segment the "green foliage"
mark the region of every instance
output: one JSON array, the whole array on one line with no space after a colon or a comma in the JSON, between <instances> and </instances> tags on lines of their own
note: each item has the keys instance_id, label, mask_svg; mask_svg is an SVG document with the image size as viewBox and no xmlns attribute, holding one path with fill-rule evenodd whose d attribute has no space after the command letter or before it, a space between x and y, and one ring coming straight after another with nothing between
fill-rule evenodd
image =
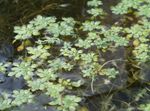
<instances>
[{"instance_id":1,"label":"green foliage","mask_svg":"<svg viewBox=\"0 0 150 111\"><path fill-rule=\"evenodd\" d=\"M0 96L0 104L1 102L0 106L0 110L4 110L11 107L11 101L13 101L9 98L9 94L5 93L3 93L1 98Z\"/></svg>"},{"instance_id":2,"label":"green foliage","mask_svg":"<svg viewBox=\"0 0 150 111\"><path fill-rule=\"evenodd\" d=\"M70 71L73 67L74 66L68 63L64 60L60 58L54 60L48 61L49 65L50 68L55 71L64 69L65 70Z\"/></svg>"},{"instance_id":3,"label":"green foliage","mask_svg":"<svg viewBox=\"0 0 150 111\"><path fill-rule=\"evenodd\" d=\"M7 67L11 64L9 63L7 63L3 64L5 63L0 63L0 71L1 73L5 73L7 71Z\"/></svg>"},{"instance_id":4,"label":"green foliage","mask_svg":"<svg viewBox=\"0 0 150 111\"><path fill-rule=\"evenodd\" d=\"M45 90L46 88L45 84L46 85L48 85L44 83L46 82L48 82L43 79L35 79L37 80L32 81L34 80L29 80L27 81L28 85L31 89L33 91L41 90Z\"/></svg>"},{"instance_id":5,"label":"green foliage","mask_svg":"<svg viewBox=\"0 0 150 111\"><path fill-rule=\"evenodd\" d=\"M49 47L45 47L41 45L36 46L38 47L29 47L27 48L28 52L28 54L31 54L31 58L34 59L38 59L36 58L42 59L46 59L49 55L50 57L50 54L47 49L49 49Z\"/></svg>"},{"instance_id":6,"label":"green foliage","mask_svg":"<svg viewBox=\"0 0 150 111\"><path fill-rule=\"evenodd\" d=\"M136 46L134 50L135 54L135 56L138 61L145 62L149 60L149 56L150 50L149 52L150 46L148 45L149 39L149 33L150 35L149 27L150 29L149 25L149 21L145 18L144 18L140 21L139 22L139 23L132 26L130 28L126 28L125 31L128 35L129 36L140 42L140 44Z\"/></svg>"},{"instance_id":7,"label":"green foliage","mask_svg":"<svg viewBox=\"0 0 150 111\"><path fill-rule=\"evenodd\" d=\"M143 111L149 111L150 109L150 103L146 104L144 104L140 105L139 109Z\"/></svg>"},{"instance_id":8,"label":"green foliage","mask_svg":"<svg viewBox=\"0 0 150 111\"><path fill-rule=\"evenodd\" d=\"M149 52L150 46L147 44L143 44L145 43L141 44L137 47L135 49L136 55L137 53L136 58L142 62L147 62L145 61L149 60L149 56L150 50Z\"/></svg>"},{"instance_id":9,"label":"green foliage","mask_svg":"<svg viewBox=\"0 0 150 111\"><path fill-rule=\"evenodd\" d=\"M57 76L57 73L56 75L53 68L53 70L51 69L38 69L37 71L37 75L45 81L54 80L56 80Z\"/></svg>"},{"instance_id":10,"label":"green foliage","mask_svg":"<svg viewBox=\"0 0 150 111\"><path fill-rule=\"evenodd\" d=\"M99 21L87 21L85 22L84 22L82 27L83 29L83 31L92 31L98 29L100 29L101 28L100 23Z\"/></svg>"},{"instance_id":11,"label":"green foliage","mask_svg":"<svg viewBox=\"0 0 150 111\"><path fill-rule=\"evenodd\" d=\"M81 80L77 81L78 82L73 82L69 79L64 80L66 79L59 79L58 83L59 82L62 86L67 86L68 89L72 89L74 87L80 87L81 85Z\"/></svg>"},{"instance_id":12,"label":"green foliage","mask_svg":"<svg viewBox=\"0 0 150 111\"><path fill-rule=\"evenodd\" d=\"M129 34L127 35L137 40L137 38L140 42L140 45L136 46L133 52L134 52L135 58L140 62L144 62L149 61L150 49L150 47L148 43L149 41L149 37L150 33L149 28L150 28L149 24L150 24L149 20L148 20L150 16L149 13L150 8L150 4L149 0L131 0L133 1L126 0L122 0L118 5L112 8L113 13L118 14L122 14L133 13L134 16L138 17L138 22L135 24L131 25L131 27L127 28L124 29L125 33Z\"/></svg>"},{"instance_id":13,"label":"green foliage","mask_svg":"<svg viewBox=\"0 0 150 111\"><path fill-rule=\"evenodd\" d=\"M98 0L90 0L92 1L88 1L87 5L91 7L97 7L103 4L102 3L102 2Z\"/></svg>"},{"instance_id":14,"label":"green foliage","mask_svg":"<svg viewBox=\"0 0 150 111\"><path fill-rule=\"evenodd\" d=\"M118 5L112 8L112 11L116 14L125 14L129 12L132 8L134 9L138 9L139 8L141 3L143 3L144 0L131 0L133 1L125 0L121 0L120 4L119 2Z\"/></svg>"},{"instance_id":15,"label":"green foliage","mask_svg":"<svg viewBox=\"0 0 150 111\"><path fill-rule=\"evenodd\" d=\"M63 91L65 87L64 87L60 84L47 83L48 87L47 85L47 90L46 94L49 95L54 98L58 98L58 100L61 98L59 98L61 95L62 90Z\"/></svg>"},{"instance_id":16,"label":"green foliage","mask_svg":"<svg viewBox=\"0 0 150 111\"><path fill-rule=\"evenodd\" d=\"M149 89L147 88L145 89L144 89L140 91L136 94L135 99L137 101L141 99L146 99L144 97L145 95L149 95ZM140 104L138 108L140 110L145 111L149 111L150 109L150 102L148 100L148 102Z\"/></svg>"},{"instance_id":17,"label":"green foliage","mask_svg":"<svg viewBox=\"0 0 150 111\"><path fill-rule=\"evenodd\" d=\"M108 68L110 69L104 69L102 70L102 74L108 76L110 78L116 78L116 76L120 73L118 71L113 68Z\"/></svg>"},{"instance_id":18,"label":"green foliage","mask_svg":"<svg viewBox=\"0 0 150 111\"><path fill-rule=\"evenodd\" d=\"M103 5L101 1L97 0L91 0L93 1L88 1L87 4L91 9L87 10L87 13L92 15L94 17L101 16L99 15L104 15L104 12L102 8L99 8L99 6Z\"/></svg>"},{"instance_id":19,"label":"green foliage","mask_svg":"<svg viewBox=\"0 0 150 111\"><path fill-rule=\"evenodd\" d=\"M58 110L63 111L75 111L77 106L78 106L78 102L82 101L81 100L81 98L71 95L66 95L65 97L61 98L61 100L54 101L49 104L52 105L59 105L58 108Z\"/></svg>"},{"instance_id":20,"label":"green foliage","mask_svg":"<svg viewBox=\"0 0 150 111\"><path fill-rule=\"evenodd\" d=\"M139 10L138 15L140 16L144 16L150 18L150 13L149 15L150 7L150 3L143 5L139 7L138 12Z\"/></svg>"},{"instance_id":21,"label":"green foliage","mask_svg":"<svg viewBox=\"0 0 150 111\"><path fill-rule=\"evenodd\" d=\"M61 55L71 58L75 60L79 60L82 52L84 52L82 50L78 50L75 48L69 47L64 46L66 45L65 43L63 48L62 46L62 49L59 51L61 51Z\"/></svg>"},{"instance_id":22,"label":"green foliage","mask_svg":"<svg viewBox=\"0 0 150 111\"><path fill-rule=\"evenodd\" d=\"M31 103L33 101L33 97L34 97L30 91L26 90L18 90L20 91L15 90L14 92L13 90L13 98L15 98L12 102L11 104L15 106L19 106L23 104L24 103Z\"/></svg>"},{"instance_id":23,"label":"green foliage","mask_svg":"<svg viewBox=\"0 0 150 111\"><path fill-rule=\"evenodd\" d=\"M31 103L33 101L33 97L34 97L30 91L28 90L21 90L17 91L19 90L14 90L12 95L6 93L2 93L2 97L0 97L0 107L1 105L0 110L3 110L11 108L9 107L15 106L19 106L25 103Z\"/></svg>"},{"instance_id":24,"label":"green foliage","mask_svg":"<svg viewBox=\"0 0 150 111\"><path fill-rule=\"evenodd\" d=\"M105 14L102 12L104 11L98 8L93 8L95 9L91 9L87 11L88 13L94 16L94 17L99 16Z\"/></svg>"},{"instance_id":25,"label":"green foliage","mask_svg":"<svg viewBox=\"0 0 150 111\"><path fill-rule=\"evenodd\" d=\"M121 33L123 29L124 28L120 27L115 26L117 27L112 26L109 30L104 30L103 34L104 32L104 36L106 36L105 40L106 38L106 41L113 43L114 42L116 47L119 46L127 46L128 42L125 38L121 36Z\"/></svg>"},{"instance_id":26,"label":"green foliage","mask_svg":"<svg viewBox=\"0 0 150 111\"><path fill-rule=\"evenodd\" d=\"M123 0L117 5L112 8L112 12L116 14L122 14L133 13L133 15L140 19L135 23L134 23L129 26L123 26L115 24L108 26L103 25L103 19L105 16L105 11L100 7L104 4L99 0L92 0L87 2L89 18L83 21L76 21L71 17L59 19L58 21L56 17L44 17L39 15L34 19L30 21L27 25L17 26L13 29L16 34L14 41L23 41L32 39L35 40L32 46L26 48L24 51L26 55L18 62L14 62L6 64L0 63L0 72L6 73L9 76L13 76L17 78L23 77L26 80L27 90L14 90L12 96L13 100L8 97L11 95L3 94L4 98L0 98L0 109L3 110L8 109L14 106L19 106L26 103L35 102L31 100L34 98L33 94L38 91L38 93L43 93L47 95L51 98L51 103L46 103L56 108L60 111L75 111L82 99L82 95L79 95L76 93L71 94L69 93L75 89L79 89L82 84L81 80L75 81L69 78L63 78L63 74L69 74L74 71L78 70L77 74L86 80L86 79L90 79L93 81L96 76L105 77L109 81L112 79L116 79L120 73L117 69L115 65L110 67L105 65L111 61L105 61L105 59L102 55L106 52L110 52L112 53L119 48L128 46L135 41L138 41L132 50L135 52L134 58L140 63L148 62L150 55L150 45L148 44L149 40L150 31L149 14L149 7L150 2L143 0ZM11 66L11 71L7 73L7 67ZM29 58L29 61L24 59Z\"/></svg>"},{"instance_id":27,"label":"green foliage","mask_svg":"<svg viewBox=\"0 0 150 111\"><path fill-rule=\"evenodd\" d=\"M135 12L134 12L136 16L143 16L149 18L150 16L149 12L150 10L150 4L149 0L131 0L133 1L126 0L122 0L117 6L113 7L112 8L113 13L118 14L126 14L134 11L135 10L137 11Z\"/></svg>"},{"instance_id":28,"label":"green foliage","mask_svg":"<svg viewBox=\"0 0 150 111\"><path fill-rule=\"evenodd\" d=\"M11 70L13 71L9 72L9 74L7 75L12 76L16 76L14 77L18 78L22 76L25 78L23 79L31 79L34 74L33 72L34 70L37 66L36 64L31 64L31 62L24 62L24 61L20 63L14 63L12 64L13 66Z\"/></svg>"}]
</instances>

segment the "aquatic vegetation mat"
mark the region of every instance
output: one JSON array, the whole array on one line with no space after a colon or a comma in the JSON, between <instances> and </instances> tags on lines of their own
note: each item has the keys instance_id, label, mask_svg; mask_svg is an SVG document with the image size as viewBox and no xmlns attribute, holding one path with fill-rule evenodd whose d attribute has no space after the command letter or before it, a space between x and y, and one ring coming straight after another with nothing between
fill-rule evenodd
<instances>
[{"instance_id":1,"label":"aquatic vegetation mat","mask_svg":"<svg viewBox=\"0 0 150 111\"><path fill-rule=\"evenodd\" d=\"M0 110L5 111L9 110L14 111L25 111L30 109L37 111L89 111L105 111L126 110L130 111L139 110L149 111L150 107L149 99L145 99L142 103L141 99L146 97L149 98L149 82L150 78L148 78L150 71L149 65L150 57L150 23L149 18L150 4L150 0L122 0L114 6L110 6L111 14L119 18L118 20L111 24L104 23L110 13L103 9L103 1L99 0L89 0L86 5L87 9L85 13L87 15L80 20L76 18L70 17L62 17L61 19L54 16L46 16L38 15L27 23L20 26L15 26L14 29L15 36L14 37L13 44L17 44L16 49L18 56L14 59L7 59L0 63L0 76L2 82L6 75L11 80L20 82L23 85L16 87L12 87L12 89L2 88L0 96ZM97 98L103 102L95 103L96 107L90 108L90 101L97 100ZM133 90L132 97L126 97L124 102L120 102L123 96L127 96ZM133 89L129 90L131 85L139 86L139 90ZM122 92L123 89L127 91Z\"/></svg>"}]
</instances>

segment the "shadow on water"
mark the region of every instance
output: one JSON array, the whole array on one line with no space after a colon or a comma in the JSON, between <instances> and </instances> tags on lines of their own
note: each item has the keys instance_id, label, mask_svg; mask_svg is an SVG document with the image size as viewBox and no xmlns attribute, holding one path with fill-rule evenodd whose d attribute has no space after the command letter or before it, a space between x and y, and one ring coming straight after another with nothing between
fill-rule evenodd
<instances>
[{"instance_id":1,"label":"shadow on water","mask_svg":"<svg viewBox=\"0 0 150 111\"><path fill-rule=\"evenodd\" d=\"M4 62L9 59L15 58L17 56L11 43L13 39L14 34L13 33L13 26L18 25L26 24L26 23L37 15L54 16L59 18L64 17L73 17L78 20L82 20L83 18L87 16L85 12L87 0L2 0L0 3L0 41L1 46L0 49L0 62ZM137 104L143 102L148 101L149 95L144 96L143 99L137 98L138 93L136 92L144 91L144 87L149 88L150 74L150 68L149 70L150 63L142 65L143 69L137 73L139 76L143 76L141 81L135 80L131 74L131 70L133 66L125 62L121 62L123 63L118 63L119 68L118 69L122 71L122 75L115 81L111 81L111 84L106 86L101 85L100 81L104 81L99 78L94 82L95 86L94 86L97 93L94 95L91 94L90 89L86 88L86 90L81 90L81 93L85 93L85 101L80 105L88 108L88 110L78 110L81 111L117 111L126 111L130 109L134 111L139 111L135 108ZM22 78L18 79L10 78L12 77L7 77L0 73L0 91L6 90L6 91L10 92L15 89L20 89L25 87L24 81ZM19 110L26 111L54 111L54 109L50 108L46 110L41 106L49 101L45 95L38 95L36 99L38 101L36 104L32 104L21 106L20 109L15 109L11 111L21 111ZM116 4L120 0L102 0L104 4L103 8L108 14L104 20L103 23L109 26L115 24L121 17L112 14L110 10L111 6ZM112 59L116 58L126 58L126 49L121 47L114 56L112 53ZM108 52L107 54L103 55L106 59L110 57Z\"/></svg>"}]
</instances>

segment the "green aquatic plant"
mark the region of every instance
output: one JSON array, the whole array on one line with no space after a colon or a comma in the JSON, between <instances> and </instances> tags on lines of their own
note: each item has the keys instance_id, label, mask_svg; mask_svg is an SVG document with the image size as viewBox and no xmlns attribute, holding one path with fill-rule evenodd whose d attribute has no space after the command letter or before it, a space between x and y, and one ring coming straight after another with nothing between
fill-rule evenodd
<instances>
[{"instance_id":1,"label":"green aquatic plant","mask_svg":"<svg viewBox=\"0 0 150 111\"><path fill-rule=\"evenodd\" d=\"M50 57L50 53L46 50L50 48L49 47L45 47L41 45L36 46L38 47L29 47L27 48L28 52L28 54L30 54L32 59L38 59L36 58L42 59L46 59L49 55ZM37 54L37 52L38 52L38 53Z\"/></svg>"},{"instance_id":2,"label":"green aquatic plant","mask_svg":"<svg viewBox=\"0 0 150 111\"><path fill-rule=\"evenodd\" d=\"M143 97L147 95L148 97L149 93L148 95L149 91L149 88L146 88L137 93L136 97L135 95L135 100L137 101L141 99L146 99ZM141 103L138 107L139 110L145 111L149 111L150 109L150 102L149 101L149 100L145 102L147 103Z\"/></svg>"},{"instance_id":3,"label":"green aquatic plant","mask_svg":"<svg viewBox=\"0 0 150 111\"><path fill-rule=\"evenodd\" d=\"M124 14L128 13L133 9L138 9L138 8L140 5L141 4L146 0L131 0L133 1L125 0L121 0L120 4L119 2L118 5L112 8L112 11L116 14Z\"/></svg>"},{"instance_id":4,"label":"green aquatic plant","mask_svg":"<svg viewBox=\"0 0 150 111\"><path fill-rule=\"evenodd\" d=\"M8 66L9 68L10 63L0 63L0 72L2 73L6 73L7 69Z\"/></svg>"},{"instance_id":5,"label":"green aquatic plant","mask_svg":"<svg viewBox=\"0 0 150 111\"><path fill-rule=\"evenodd\" d=\"M150 109L150 103L146 104L144 104L140 105L139 109L143 111L149 111Z\"/></svg>"},{"instance_id":6,"label":"green aquatic plant","mask_svg":"<svg viewBox=\"0 0 150 111\"><path fill-rule=\"evenodd\" d=\"M63 111L75 111L77 106L78 106L78 102L82 101L81 100L81 98L71 95L67 95L63 98L61 99L63 100L59 100L51 102L50 101L50 105L59 105L58 108L58 110Z\"/></svg>"},{"instance_id":7,"label":"green aquatic plant","mask_svg":"<svg viewBox=\"0 0 150 111\"><path fill-rule=\"evenodd\" d=\"M31 103L33 101L33 97L34 97L30 91L26 90L18 90L20 91L15 90L14 92L13 90L13 94L12 98L14 98L14 99L11 104L17 106L19 106L23 104L24 103Z\"/></svg>"},{"instance_id":8,"label":"green aquatic plant","mask_svg":"<svg viewBox=\"0 0 150 111\"><path fill-rule=\"evenodd\" d=\"M3 110L8 109L12 107L19 106L26 103L31 103L33 100L34 95L28 90L21 90L17 91L19 90L14 90L12 94L8 94L5 92L4 91L1 95L0 102L0 104L1 102L0 107L1 105L0 110Z\"/></svg>"},{"instance_id":9,"label":"green aquatic plant","mask_svg":"<svg viewBox=\"0 0 150 111\"><path fill-rule=\"evenodd\" d=\"M22 75L24 79L28 79L33 78L31 77L35 74L33 73L34 69L38 66L35 64L31 64L31 62L26 62L22 61L21 63L15 63L11 64L14 66L10 69L13 70L7 75L12 76L13 76L17 78L21 77Z\"/></svg>"},{"instance_id":10,"label":"green aquatic plant","mask_svg":"<svg viewBox=\"0 0 150 111\"><path fill-rule=\"evenodd\" d=\"M112 12L115 14L122 14L120 15L132 13L133 15L133 16L137 17L138 20L137 23L132 23L130 27L124 28L125 34L127 34L128 37L132 38L136 41L139 41L139 43L136 43L136 45L133 44L135 47L133 51L135 57L138 62L140 63L144 62L149 61L150 49L150 45L148 44L149 40L150 30L149 14L149 12L148 14L150 7L149 9L150 4L149 0L131 0L133 1L126 0L122 0L117 6L113 7L112 8Z\"/></svg>"},{"instance_id":11,"label":"green aquatic plant","mask_svg":"<svg viewBox=\"0 0 150 111\"><path fill-rule=\"evenodd\" d=\"M11 103L13 101L9 98L9 94L5 93L3 93L0 99L0 104L1 102L0 106L0 110L4 110L9 108L12 107Z\"/></svg>"},{"instance_id":12,"label":"green aquatic plant","mask_svg":"<svg viewBox=\"0 0 150 111\"><path fill-rule=\"evenodd\" d=\"M46 104L55 108L60 111L74 111L79 108L79 104L84 96L76 91L75 90L79 89L85 83L80 79L82 78L85 80L89 79L93 82L90 83L92 93L94 93L93 88L94 86L93 81L98 77L104 78L109 81L112 81L118 77L121 72L120 71L115 63L118 60L122 62L125 60L120 59L108 60L103 56L106 52L111 53L121 47L131 46L130 45L132 42L134 46L133 48L135 60L140 63L148 62L150 55L150 45L148 44L149 40L150 30L149 32L150 27L148 11L150 2L143 0L133 0L131 1L127 0L123 0L117 5L112 8L112 12L116 14L121 14L124 16L125 14L133 12L135 10L134 16L140 19L137 23L134 23L129 26L123 26L115 24L111 26L105 26L103 23L103 19L106 15L104 11L101 7L103 5L102 1L98 0L92 0L87 2L88 9L87 12L89 18L85 20L81 21L77 21L71 17L59 19L55 17L46 17L39 15L28 23L29 24L21 26L17 26L13 29L16 34L14 42L22 42L33 40L35 42L30 46L26 47L23 51L26 55L17 61L8 64L0 63L0 71L10 76L17 78L23 77L26 83L27 90L14 90L11 99L9 96L11 95L4 94L0 100L0 109L3 110L8 109L15 106L19 106L26 103L34 102L36 101L32 101L36 92L44 94L48 96L52 101ZM80 76L78 80L70 77L72 72L77 72L73 75ZM11 70L7 72L7 67ZM145 13L141 12L146 9ZM71 95L70 92L75 92ZM142 6L139 8L137 7ZM67 79L66 74L68 77Z\"/></svg>"},{"instance_id":13,"label":"green aquatic plant","mask_svg":"<svg viewBox=\"0 0 150 111\"><path fill-rule=\"evenodd\" d=\"M149 18L150 16L148 12L150 11L150 4L149 0L131 0L133 1L125 0L121 0L120 4L119 2L115 7L112 7L112 12L116 14L125 14L134 12L136 16L143 16Z\"/></svg>"}]
</instances>

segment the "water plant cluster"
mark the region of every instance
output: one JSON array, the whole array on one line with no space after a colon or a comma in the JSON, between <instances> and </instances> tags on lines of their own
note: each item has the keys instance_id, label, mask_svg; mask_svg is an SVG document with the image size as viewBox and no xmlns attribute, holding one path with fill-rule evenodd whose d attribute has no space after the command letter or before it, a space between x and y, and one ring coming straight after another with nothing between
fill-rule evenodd
<instances>
[{"instance_id":1,"label":"water plant cluster","mask_svg":"<svg viewBox=\"0 0 150 111\"><path fill-rule=\"evenodd\" d=\"M103 24L103 19L107 18L107 13L103 10L102 6L103 4L101 0L92 0L87 2L87 18L82 21L78 21L73 18L69 17L64 17L60 20L53 16L47 17L39 15L32 20L28 24L21 26L14 26L14 32L16 35L13 42L20 42L21 46L18 47L18 51L22 51L24 55L19 57L17 61L15 60L9 61L6 63L0 63L0 71L5 74L12 77L17 78L24 78L26 85L26 89L15 90L10 94L3 92L0 99L0 110L7 110L12 107L16 107L24 104L28 104L34 102L35 95L39 93L47 95L51 99L44 107L50 106L54 108L59 111L76 111L84 98L83 94L76 93L76 90L84 85L87 78L91 80L90 84L92 93L94 93L94 89L93 81L98 77L104 78L108 81L112 81L119 76L120 72L115 65L110 66L112 67L107 67L108 64L112 62L119 61L123 62L124 60L119 58L115 60L106 61L101 55L110 51L112 52L120 47L132 47L130 59L136 61L139 66L143 63L148 62L150 57L150 46L149 42L150 30L150 20L149 22L150 14L150 0L122 0L115 6L111 7L112 13L116 15L122 16L127 18L119 24L114 24L111 26L107 26ZM69 75L73 71L77 72L75 74L80 76L84 79L71 79L63 76L63 74ZM139 106L139 109L146 108L144 109L149 109L149 104ZM128 19L130 19L130 24L125 24Z\"/></svg>"}]
</instances>

